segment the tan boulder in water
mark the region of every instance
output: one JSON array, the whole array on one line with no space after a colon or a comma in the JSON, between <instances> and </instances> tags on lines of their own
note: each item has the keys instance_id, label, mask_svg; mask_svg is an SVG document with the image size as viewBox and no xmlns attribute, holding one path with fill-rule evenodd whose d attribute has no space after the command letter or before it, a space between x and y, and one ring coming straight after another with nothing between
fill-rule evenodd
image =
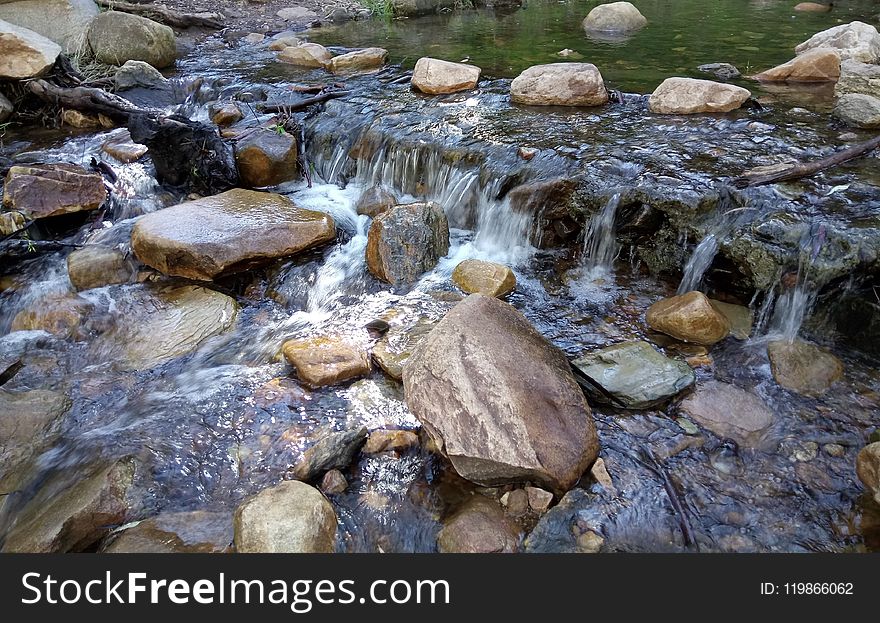
<instances>
[{"instance_id":1,"label":"tan boulder in water","mask_svg":"<svg viewBox=\"0 0 880 623\"><path fill-rule=\"evenodd\" d=\"M518 104L548 106L596 106L606 104L609 97L599 70L591 63L555 63L530 67L511 82L511 101Z\"/></svg>"},{"instance_id":2,"label":"tan boulder in water","mask_svg":"<svg viewBox=\"0 0 880 623\"><path fill-rule=\"evenodd\" d=\"M587 31L610 32L628 32L639 29L647 25L647 20L635 6L629 2L622 1L603 4L594 7L583 21L582 25Z\"/></svg>"},{"instance_id":3,"label":"tan boulder in water","mask_svg":"<svg viewBox=\"0 0 880 623\"><path fill-rule=\"evenodd\" d=\"M304 43L300 45L285 47L277 56L279 61L290 64L303 67L321 68L325 67L332 57L331 53L321 45L312 43Z\"/></svg>"},{"instance_id":4,"label":"tan boulder in water","mask_svg":"<svg viewBox=\"0 0 880 623\"><path fill-rule=\"evenodd\" d=\"M330 215L300 208L285 196L240 189L234 189L224 193L181 204L145 215L135 225L132 232L132 248L140 261L166 274L201 280L210 280L220 275L242 271L332 241L335 236L335 224Z\"/></svg>"},{"instance_id":5,"label":"tan boulder in water","mask_svg":"<svg viewBox=\"0 0 880 623\"><path fill-rule=\"evenodd\" d=\"M801 2L794 6L794 11L805 12L829 12L832 8L833 3L825 4L810 2Z\"/></svg>"},{"instance_id":6,"label":"tan boulder in water","mask_svg":"<svg viewBox=\"0 0 880 623\"><path fill-rule=\"evenodd\" d=\"M880 34L874 26L858 21L848 23L833 27L816 34L806 41L795 47L795 54L800 55L817 48L829 48L837 50L842 60L852 59L867 63L874 63L880 60Z\"/></svg>"},{"instance_id":7,"label":"tan boulder in water","mask_svg":"<svg viewBox=\"0 0 880 623\"><path fill-rule=\"evenodd\" d=\"M297 179L300 174L298 160L297 139L287 131L272 128L261 128L247 134L235 144L235 157L242 185L253 188L273 186Z\"/></svg>"},{"instance_id":8,"label":"tan boulder in water","mask_svg":"<svg viewBox=\"0 0 880 623\"><path fill-rule=\"evenodd\" d=\"M438 535L438 548L441 553L513 553L518 550L521 532L516 522L506 516L500 505L495 501L476 494L469 500L455 514L445 521L443 527Z\"/></svg>"},{"instance_id":9,"label":"tan boulder in water","mask_svg":"<svg viewBox=\"0 0 880 623\"><path fill-rule=\"evenodd\" d=\"M452 280L460 289L469 294L478 293L496 297L502 297L513 291L516 286L516 278L512 270L506 266L491 262L474 259L469 259L463 261L456 266L452 274Z\"/></svg>"},{"instance_id":10,"label":"tan boulder in water","mask_svg":"<svg viewBox=\"0 0 880 623\"><path fill-rule=\"evenodd\" d=\"M370 360L367 352L341 339L328 337L315 337L315 338L288 340L282 347L282 352L289 363L295 367L297 375L303 382L312 387L319 387L330 385L366 375L370 370Z\"/></svg>"},{"instance_id":11,"label":"tan boulder in water","mask_svg":"<svg viewBox=\"0 0 880 623\"><path fill-rule=\"evenodd\" d=\"M396 196L393 192L381 185L376 185L369 188L362 193L356 204L356 210L358 214L367 216L374 218L398 204L398 200Z\"/></svg>"},{"instance_id":12,"label":"tan boulder in water","mask_svg":"<svg viewBox=\"0 0 880 623\"><path fill-rule=\"evenodd\" d=\"M428 57L422 57L416 63L411 81L412 86L420 92L428 94L445 94L474 89L478 82L481 71L479 67L462 63L456 63Z\"/></svg>"},{"instance_id":13,"label":"tan boulder in water","mask_svg":"<svg viewBox=\"0 0 880 623\"><path fill-rule=\"evenodd\" d=\"M660 300L649 308L646 315L647 324L653 329L683 341L710 346L727 337L730 332L730 324L726 317L714 307L705 295L696 290L685 294Z\"/></svg>"},{"instance_id":14,"label":"tan boulder in water","mask_svg":"<svg viewBox=\"0 0 880 623\"><path fill-rule=\"evenodd\" d=\"M691 114L728 112L739 108L751 95L749 90L734 85L706 80L688 78L675 77L664 80L649 97L649 111L659 114Z\"/></svg>"},{"instance_id":15,"label":"tan boulder in water","mask_svg":"<svg viewBox=\"0 0 880 623\"><path fill-rule=\"evenodd\" d=\"M134 265L120 249L93 245L88 245L74 251L68 256L67 261L68 276L73 286L79 291L115 284L125 283L131 280L136 270Z\"/></svg>"},{"instance_id":16,"label":"tan boulder in water","mask_svg":"<svg viewBox=\"0 0 880 623\"><path fill-rule=\"evenodd\" d=\"M599 444L589 407L564 354L548 342L519 312L503 301L475 293L456 305L419 344L402 370L406 403L435 443L450 460L456 471L466 479L488 486L528 481L557 492L570 488L597 457Z\"/></svg>"},{"instance_id":17,"label":"tan boulder in water","mask_svg":"<svg viewBox=\"0 0 880 623\"><path fill-rule=\"evenodd\" d=\"M327 69L336 74L347 74L378 70L387 62L388 54L387 50L381 48L373 47L347 53L331 58L327 65Z\"/></svg>"},{"instance_id":18,"label":"tan boulder in water","mask_svg":"<svg viewBox=\"0 0 880 623\"><path fill-rule=\"evenodd\" d=\"M102 177L77 165L59 163L51 164L17 165L10 168L6 178L3 199L3 206L6 210L20 212L27 220L45 218L74 212L94 210L101 206L107 198L107 192Z\"/></svg>"},{"instance_id":19,"label":"tan boulder in water","mask_svg":"<svg viewBox=\"0 0 880 623\"><path fill-rule=\"evenodd\" d=\"M374 219L369 230L366 251L367 266L371 274L384 281L393 284L414 282L425 272L435 267L439 259L447 254L449 249L449 229L446 215L439 205L430 202L398 205L382 213Z\"/></svg>"},{"instance_id":20,"label":"tan boulder in water","mask_svg":"<svg viewBox=\"0 0 880 623\"><path fill-rule=\"evenodd\" d=\"M783 64L755 75L754 79L761 82L800 82L804 83L823 82L833 82L839 79L841 71L841 65L839 53L834 49L818 48L806 52Z\"/></svg>"},{"instance_id":21,"label":"tan boulder in water","mask_svg":"<svg viewBox=\"0 0 880 623\"><path fill-rule=\"evenodd\" d=\"M842 378L844 370L842 362L832 354L816 346L803 341L798 340L793 342L783 341L775 341L768 344L768 353L770 360L772 374L779 385L800 394L813 397L821 397L838 380Z\"/></svg>"}]
</instances>

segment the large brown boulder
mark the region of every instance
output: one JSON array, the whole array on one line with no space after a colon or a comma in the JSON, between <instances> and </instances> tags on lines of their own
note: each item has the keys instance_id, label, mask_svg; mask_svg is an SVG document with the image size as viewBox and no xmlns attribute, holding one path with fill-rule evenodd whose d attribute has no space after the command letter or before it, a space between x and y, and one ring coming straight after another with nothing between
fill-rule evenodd
<instances>
[{"instance_id":1,"label":"large brown boulder","mask_svg":"<svg viewBox=\"0 0 880 623\"><path fill-rule=\"evenodd\" d=\"M823 48L817 48L806 52L783 64L755 75L754 79L763 82L832 82L839 79L841 71L841 65L839 53L835 50Z\"/></svg>"},{"instance_id":2,"label":"large brown boulder","mask_svg":"<svg viewBox=\"0 0 880 623\"><path fill-rule=\"evenodd\" d=\"M649 111L659 114L690 114L727 112L738 108L752 95L748 90L734 85L698 79L674 77L664 80L649 97Z\"/></svg>"},{"instance_id":3,"label":"large brown boulder","mask_svg":"<svg viewBox=\"0 0 880 623\"><path fill-rule=\"evenodd\" d=\"M290 133L270 128L262 128L248 134L236 143L235 150L235 157L242 185L254 188L272 186L297 179L299 174L297 143L296 138Z\"/></svg>"},{"instance_id":4,"label":"large brown boulder","mask_svg":"<svg viewBox=\"0 0 880 623\"><path fill-rule=\"evenodd\" d=\"M330 553L334 551L337 519L331 504L318 490L300 481L286 481L267 489L247 499L236 509L234 516L234 540L236 551L240 553Z\"/></svg>"},{"instance_id":5,"label":"large brown boulder","mask_svg":"<svg viewBox=\"0 0 880 623\"><path fill-rule=\"evenodd\" d=\"M32 78L42 74L52 67L62 49L52 41L28 29L0 20L0 79L10 79L15 80Z\"/></svg>"},{"instance_id":6,"label":"large brown boulder","mask_svg":"<svg viewBox=\"0 0 880 623\"><path fill-rule=\"evenodd\" d=\"M453 308L419 344L402 371L407 404L440 449L448 456L457 472L465 478L489 486L528 480L559 492L570 488L598 455L599 444L589 407L572 373L567 358L530 325L513 307L495 298L474 293Z\"/></svg>"},{"instance_id":7,"label":"large brown boulder","mask_svg":"<svg viewBox=\"0 0 880 623\"><path fill-rule=\"evenodd\" d=\"M434 267L440 258L446 255L449 249L449 230L447 218L442 208L434 203L414 203L394 207L377 216L371 223L366 250L366 260L369 271L377 278L392 284L415 282L420 275Z\"/></svg>"},{"instance_id":8,"label":"large brown boulder","mask_svg":"<svg viewBox=\"0 0 880 623\"><path fill-rule=\"evenodd\" d=\"M88 32L88 42L97 60L107 64L120 66L131 60L142 61L160 69L175 63L177 52L174 30L167 26L143 17L116 11L108 11L100 14L92 22Z\"/></svg>"},{"instance_id":9,"label":"large brown boulder","mask_svg":"<svg viewBox=\"0 0 880 623\"><path fill-rule=\"evenodd\" d=\"M438 536L438 548L441 553L514 553L518 550L521 532L516 522L507 517L498 503L482 496L475 496L445 522Z\"/></svg>"},{"instance_id":10,"label":"large brown boulder","mask_svg":"<svg viewBox=\"0 0 880 623\"><path fill-rule=\"evenodd\" d=\"M411 81L412 86L420 92L430 94L445 94L474 89L480 77L481 69L475 66L462 63L456 63L428 57L422 57L416 63Z\"/></svg>"},{"instance_id":11,"label":"large brown boulder","mask_svg":"<svg viewBox=\"0 0 880 623\"><path fill-rule=\"evenodd\" d=\"M795 47L796 54L800 55L817 48L828 48L837 50L842 60L852 59L867 63L874 63L880 60L880 34L874 26L858 21L848 23L833 27L816 34L806 41Z\"/></svg>"},{"instance_id":12,"label":"large brown boulder","mask_svg":"<svg viewBox=\"0 0 880 623\"><path fill-rule=\"evenodd\" d=\"M27 220L37 219L75 212L93 210L101 206L107 198L107 192L101 175L91 173L76 164L47 164L19 165L10 168L6 178L3 199L3 206L6 210L20 212Z\"/></svg>"},{"instance_id":13,"label":"large brown boulder","mask_svg":"<svg viewBox=\"0 0 880 623\"><path fill-rule=\"evenodd\" d=\"M534 66L527 69L511 82L511 101L518 104L551 106L596 106L604 104L608 101L608 94L602 77L598 69L590 63L555 63Z\"/></svg>"},{"instance_id":14,"label":"large brown boulder","mask_svg":"<svg viewBox=\"0 0 880 623\"><path fill-rule=\"evenodd\" d=\"M772 374L779 385L797 393L813 397L820 397L838 380L842 378L844 370L842 362L832 354L814 345L799 340L794 342L784 341L776 341L768 343L768 353L770 360Z\"/></svg>"},{"instance_id":15,"label":"large brown boulder","mask_svg":"<svg viewBox=\"0 0 880 623\"><path fill-rule=\"evenodd\" d=\"M598 5L594 7L583 21L582 25L585 30L592 31L622 33L637 30L647 25L647 20L633 4L621 1Z\"/></svg>"},{"instance_id":16,"label":"large brown boulder","mask_svg":"<svg viewBox=\"0 0 880 623\"><path fill-rule=\"evenodd\" d=\"M653 329L683 341L710 346L727 337L730 332L730 324L726 317L713 306L708 298L700 292L693 291L685 294L660 300L649 308L646 315L647 324Z\"/></svg>"},{"instance_id":17,"label":"large brown boulder","mask_svg":"<svg viewBox=\"0 0 880 623\"><path fill-rule=\"evenodd\" d=\"M280 195L240 189L234 189L224 193L181 204L148 214L139 220L132 231L132 248L140 261L166 274L201 280L210 280L220 275L237 272L329 242L335 238L335 223L329 215L297 207L289 198Z\"/></svg>"}]
</instances>

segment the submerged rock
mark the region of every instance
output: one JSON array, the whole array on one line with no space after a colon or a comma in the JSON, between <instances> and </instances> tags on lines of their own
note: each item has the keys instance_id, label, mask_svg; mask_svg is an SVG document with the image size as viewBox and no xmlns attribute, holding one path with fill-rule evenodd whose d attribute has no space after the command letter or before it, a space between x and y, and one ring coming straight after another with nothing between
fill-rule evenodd
<instances>
[{"instance_id":1,"label":"submerged rock","mask_svg":"<svg viewBox=\"0 0 880 623\"><path fill-rule=\"evenodd\" d=\"M880 66L849 59L841 63L840 70L840 76L835 87L835 95L839 97L851 93L858 93L880 97Z\"/></svg>"},{"instance_id":2,"label":"submerged rock","mask_svg":"<svg viewBox=\"0 0 880 623\"><path fill-rule=\"evenodd\" d=\"M661 300L651 305L646 314L646 322L652 329L686 342L710 346L727 337L730 332L730 324L725 315L718 311L704 294L696 290L685 294Z\"/></svg>"},{"instance_id":3,"label":"submerged rock","mask_svg":"<svg viewBox=\"0 0 880 623\"><path fill-rule=\"evenodd\" d=\"M373 357L385 373L393 379L402 380L404 366L414 352L417 345L435 326L436 322L421 317L415 325L407 329L393 328L374 346L372 353Z\"/></svg>"},{"instance_id":4,"label":"submerged rock","mask_svg":"<svg viewBox=\"0 0 880 623\"><path fill-rule=\"evenodd\" d=\"M838 380L842 378L844 370L842 362L830 353L804 341L776 341L768 344L768 353L774 378L779 385L797 393L813 397L821 396Z\"/></svg>"},{"instance_id":5,"label":"submerged rock","mask_svg":"<svg viewBox=\"0 0 880 623\"><path fill-rule=\"evenodd\" d=\"M311 481L330 470L344 470L350 466L356 455L367 439L367 430L364 426L359 428L327 434L305 451L292 470L292 476L298 480Z\"/></svg>"},{"instance_id":6,"label":"submerged rock","mask_svg":"<svg viewBox=\"0 0 880 623\"><path fill-rule=\"evenodd\" d=\"M63 52L68 55L75 55L84 51L87 31L92 21L99 13L99 9L94 0L5 0L0 3L0 19L33 31L59 45L63 48Z\"/></svg>"},{"instance_id":7,"label":"submerged rock","mask_svg":"<svg viewBox=\"0 0 880 623\"><path fill-rule=\"evenodd\" d=\"M249 133L235 144L235 156L242 185L254 188L273 186L297 179L299 175L297 140L293 135L283 130L271 128L261 128Z\"/></svg>"},{"instance_id":8,"label":"submerged rock","mask_svg":"<svg viewBox=\"0 0 880 623\"><path fill-rule=\"evenodd\" d=\"M94 306L83 298L70 294L51 294L35 300L13 318L11 325L11 331L43 330L63 338L84 339L86 335L83 326L83 321L94 311Z\"/></svg>"},{"instance_id":9,"label":"submerged rock","mask_svg":"<svg viewBox=\"0 0 880 623\"><path fill-rule=\"evenodd\" d=\"M134 162L147 154L148 150L146 146L133 141L128 130L124 130L120 135L109 140L102 146L102 151L113 157L121 162L126 163Z\"/></svg>"},{"instance_id":10,"label":"submerged rock","mask_svg":"<svg viewBox=\"0 0 880 623\"><path fill-rule=\"evenodd\" d=\"M321 491L326 495L331 495L343 493L348 487L348 483L343 473L338 470L334 469L327 472L322 479L320 486Z\"/></svg>"},{"instance_id":11,"label":"submerged rock","mask_svg":"<svg viewBox=\"0 0 880 623\"><path fill-rule=\"evenodd\" d=\"M374 276L393 285L414 282L425 272L433 268L441 257L445 256L449 249L449 229L446 215L439 205L430 202L399 205L386 211L374 219L369 230L366 257L368 269Z\"/></svg>"},{"instance_id":12,"label":"submerged rock","mask_svg":"<svg viewBox=\"0 0 880 623\"><path fill-rule=\"evenodd\" d=\"M191 511L164 513L141 522L119 533L100 551L104 553L131 553L138 554L161 553L224 553L231 550L233 534L232 514L228 512Z\"/></svg>"},{"instance_id":13,"label":"submerged rock","mask_svg":"<svg viewBox=\"0 0 880 623\"><path fill-rule=\"evenodd\" d=\"M649 99L649 111L659 114L688 114L729 112L738 108L751 96L750 91L738 86L706 80L688 78L674 77L664 80L651 95Z\"/></svg>"},{"instance_id":14,"label":"submerged rock","mask_svg":"<svg viewBox=\"0 0 880 623\"><path fill-rule=\"evenodd\" d=\"M228 126L238 122L243 118L243 114L238 105L230 101L218 104L210 107L209 111L211 115L211 121L215 124L222 127Z\"/></svg>"},{"instance_id":15,"label":"submerged rock","mask_svg":"<svg viewBox=\"0 0 880 623\"><path fill-rule=\"evenodd\" d=\"M138 221L132 232L132 249L140 261L166 274L201 280L211 280L220 275L238 272L329 242L335 238L335 223L329 215L297 207L289 198L280 195L233 188L227 192L185 203L148 214Z\"/></svg>"},{"instance_id":16,"label":"submerged rock","mask_svg":"<svg viewBox=\"0 0 880 623\"><path fill-rule=\"evenodd\" d=\"M446 521L438 536L438 548L441 553L513 553L517 551L520 539L520 530L517 524L506 516L501 507L495 502L482 496L475 495L465 505Z\"/></svg>"},{"instance_id":17,"label":"submerged rock","mask_svg":"<svg viewBox=\"0 0 880 623\"><path fill-rule=\"evenodd\" d=\"M386 452L402 452L414 448L418 448L420 442L417 434L411 431L405 430L374 430L369 436L363 449L364 454L376 454Z\"/></svg>"},{"instance_id":18,"label":"submerged rock","mask_svg":"<svg viewBox=\"0 0 880 623\"><path fill-rule=\"evenodd\" d=\"M187 285L147 288L141 286L128 288L123 295L115 300L115 325L93 343L94 357L102 356L122 369L133 370L149 369L176 357L190 353L204 341L225 331L234 325L239 309L234 299L224 294L198 286Z\"/></svg>"},{"instance_id":19,"label":"submerged rock","mask_svg":"<svg viewBox=\"0 0 880 623\"><path fill-rule=\"evenodd\" d=\"M858 21L833 27L816 34L806 41L796 46L795 52L799 55L818 48L828 48L837 50L842 60L852 59L867 63L874 63L880 60L880 35L874 26Z\"/></svg>"},{"instance_id":20,"label":"submerged rock","mask_svg":"<svg viewBox=\"0 0 880 623\"><path fill-rule=\"evenodd\" d=\"M76 290L81 291L108 285L126 283L131 280L136 271L135 265L119 249L93 245L89 245L71 252L67 259L67 267L69 279Z\"/></svg>"},{"instance_id":21,"label":"submerged rock","mask_svg":"<svg viewBox=\"0 0 880 623\"><path fill-rule=\"evenodd\" d=\"M810 2L801 2L794 6L794 11L807 12L829 12L832 8L833 3L825 4Z\"/></svg>"},{"instance_id":22,"label":"submerged rock","mask_svg":"<svg viewBox=\"0 0 880 623\"><path fill-rule=\"evenodd\" d=\"M129 504L128 495L135 473L134 460L122 459L109 464L103 463L73 470L65 470L44 482L33 498L16 514L15 522L7 533L2 551L24 553L81 552L96 544L115 527L124 523L128 517ZM69 481L75 472L75 482Z\"/></svg>"},{"instance_id":23,"label":"submerged rock","mask_svg":"<svg viewBox=\"0 0 880 623\"><path fill-rule=\"evenodd\" d=\"M543 106L596 106L606 104L609 98L603 79L598 69L590 63L571 63L567 62L533 66L520 73L511 83L511 102L521 104Z\"/></svg>"},{"instance_id":24,"label":"submerged rock","mask_svg":"<svg viewBox=\"0 0 880 623\"><path fill-rule=\"evenodd\" d=\"M422 57L416 63L411 81L412 86L420 92L430 94L445 94L474 89L478 82L481 72L479 67L462 63L456 63L428 57Z\"/></svg>"},{"instance_id":25,"label":"submerged rock","mask_svg":"<svg viewBox=\"0 0 880 623\"><path fill-rule=\"evenodd\" d=\"M834 81L838 80L841 70L840 56L836 50L824 48L817 48L808 51L783 64L755 75L754 79L763 82L803 82L808 83Z\"/></svg>"},{"instance_id":26,"label":"submerged rock","mask_svg":"<svg viewBox=\"0 0 880 623\"><path fill-rule=\"evenodd\" d=\"M98 61L112 65L122 65L131 60L142 61L160 69L171 65L176 61L177 53L174 31L169 27L149 19L126 13L114 11L106 11L97 16L92 22L88 32L88 43Z\"/></svg>"},{"instance_id":27,"label":"submerged rock","mask_svg":"<svg viewBox=\"0 0 880 623\"><path fill-rule=\"evenodd\" d=\"M714 299L709 299L710 303L714 309L723 315L727 320L730 326L730 334L737 339L744 340L749 338L753 329L754 319L754 315L751 309L745 306L722 302Z\"/></svg>"},{"instance_id":28,"label":"submerged rock","mask_svg":"<svg viewBox=\"0 0 880 623\"><path fill-rule=\"evenodd\" d=\"M168 80L154 67L150 64L146 62L138 60L128 60L115 73L114 80L117 90L124 90L136 88L162 88L168 86Z\"/></svg>"},{"instance_id":29,"label":"submerged rock","mask_svg":"<svg viewBox=\"0 0 880 623\"><path fill-rule=\"evenodd\" d=\"M0 79L20 80L39 76L51 68L61 51L61 47L50 40L28 29L0 20Z\"/></svg>"},{"instance_id":30,"label":"submerged rock","mask_svg":"<svg viewBox=\"0 0 880 623\"><path fill-rule=\"evenodd\" d=\"M832 113L834 117L838 118L849 126L864 129L874 129L880 127L880 98L865 94L855 93L849 93L838 97Z\"/></svg>"},{"instance_id":31,"label":"submerged rock","mask_svg":"<svg viewBox=\"0 0 880 623\"><path fill-rule=\"evenodd\" d=\"M293 34L287 34L279 33L279 35L274 36L268 47L269 51L281 51L289 47L295 47L300 45L304 42Z\"/></svg>"},{"instance_id":32,"label":"submerged rock","mask_svg":"<svg viewBox=\"0 0 880 623\"><path fill-rule=\"evenodd\" d=\"M456 266L452 274L452 280L460 289L469 294L478 293L494 297L502 297L513 291L516 286L516 278L512 270L506 266L491 262L474 259L469 259L463 261Z\"/></svg>"},{"instance_id":33,"label":"submerged rock","mask_svg":"<svg viewBox=\"0 0 880 623\"><path fill-rule=\"evenodd\" d=\"M337 519L331 503L316 489L299 481L286 481L248 498L236 509L234 517L234 539L236 551L240 553L330 553L334 551Z\"/></svg>"},{"instance_id":34,"label":"submerged rock","mask_svg":"<svg viewBox=\"0 0 880 623\"><path fill-rule=\"evenodd\" d=\"M723 80L730 80L739 77L741 74L739 70L733 65L729 63L709 63L698 66L699 71L712 74L717 78Z\"/></svg>"},{"instance_id":35,"label":"submerged rock","mask_svg":"<svg viewBox=\"0 0 880 623\"><path fill-rule=\"evenodd\" d=\"M71 405L71 401L62 393L48 390L33 390L18 392L0 390L0 492L12 492L24 485L26 476L18 471L48 448L58 435L61 419Z\"/></svg>"},{"instance_id":36,"label":"submerged rock","mask_svg":"<svg viewBox=\"0 0 880 623\"><path fill-rule=\"evenodd\" d=\"M531 481L556 491L569 489L597 456L599 443L588 405L571 371L566 357L534 329L522 315L509 305L494 298L473 294L455 306L421 342L402 371L407 404L439 448L448 456L457 472L471 481L488 486L526 481Z\"/></svg>"},{"instance_id":37,"label":"submerged rock","mask_svg":"<svg viewBox=\"0 0 880 623\"><path fill-rule=\"evenodd\" d=\"M325 337L315 337L313 338L289 340L282 345L283 356L295 367L298 378L311 387L321 387L338 383L363 376L370 372L369 354L362 349L339 338Z\"/></svg>"},{"instance_id":38,"label":"submerged rock","mask_svg":"<svg viewBox=\"0 0 880 623\"><path fill-rule=\"evenodd\" d=\"M277 59L282 62L303 67L323 68L331 61L332 55L327 49L320 45L311 43L304 43L294 47L290 46L286 47L278 54Z\"/></svg>"},{"instance_id":39,"label":"submerged rock","mask_svg":"<svg viewBox=\"0 0 880 623\"><path fill-rule=\"evenodd\" d=\"M592 9L582 23L583 28L589 31L610 32L628 32L640 29L647 25L647 20L635 6L629 2L613 2L605 4L601 4Z\"/></svg>"},{"instance_id":40,"label":"submerged rock","mask_svg":"<svg viewBox=\"0 0 880 623\"><path fill-rule=\"evenodd\" d=\"M874 442L861 449L857 457L856 466L856 471L859 478L868 490L873 496L876 502L880 505L880 442Z\"/></svg>"},{"instance_id":41,"label":"submerged rock","mask_svg":"<svg viewBox=\"0 0 880 623\"><path fill-rule=\"evenodd\" d=\"M6 210L19 212L28 220L45 218L74 212L94 210L101 206L107 198L107 193L102 177L98 174L91 173L77 165L58 163L51 164L16 165L10 168L6 178L3 199L3 206Z\"/></svg>"},{"instance_id":42,"label":"submerged rock","mask_svg":"<svg viewBox=\"0 0 880 623\"><path fill-rule=\"evenodd\" d=\"M696 378L692 369L685 362L669 359L645 341L635 341L610 346L588 354L571 363L597 382L627 409L647 409L661 404L695 384ZM594 390L588 390L594 399L607 404L610 400L603 394Z\"/></svg>"},{"instance_id":43,"label":"submerged rock","mask_svg":"<svg viewBox=\"0 0 880 623\"><path fill-rule=\"evenodd\" d=\"M382 48L373 47L354 51L331 58L327 65L327 69L336 74L347 74L378 70L386 63L388 56L388 51Z\"/></svg>"},{"instance_id":44,"label":"submerged rock","mask_svg":"<svg viewBox=\"0 0 880 623\"><path fill-rule=\"evenodd\" d=\"M695 392L683 400L679 408L683 413L720 437L732 439L742 446L758 446L763 433L773 422L773 414L764 401L754 394L730 384L716 381L709 381L699 385Z\"/></svg>"},{"instance_id":45,"label":"submerged rock","mask_svg":"<svg viewBox=\"0 0 880 623\"><path fill-rule=\"evenodd\" d=\"M385 212L398 204L398 200L395 194L390 190L381 185L375 185L365 190L357 201L356 208L357 213L361 215L366 215L373 218Z\"/></svg>"}]
</instances>

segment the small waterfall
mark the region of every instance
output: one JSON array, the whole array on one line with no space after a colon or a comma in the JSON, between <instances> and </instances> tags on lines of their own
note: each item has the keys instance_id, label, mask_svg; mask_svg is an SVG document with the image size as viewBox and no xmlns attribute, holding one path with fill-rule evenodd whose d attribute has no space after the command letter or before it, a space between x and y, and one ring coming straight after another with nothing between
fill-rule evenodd
<instances>
[{"instance_id":1,"label":"small waterfall","mask_svg":"<svg viewBox=\"0 0 880 623\"><path fill-rule=\"evenodd\" d=\"M778 336L791 343L796 339L805 318L809 315L816 300L817 293L804 282L800 280L795 286L780 294L776 303L768 331L769 335Z\"/></svg>"},{"instance_id":2,"label":"small waterfall","mask_svg":"<svg viewBox=\"0 0 880 623\"><path fill-rule=\"evenodd\" d=\"M697 246L685 265L682 279L677 292L679 295L699 289L706 272L711 265L719 249L719 239L714 231L703 238L703 239Z\"/></svg>"},{"instance_id":3,"label":"small waterfall","mask_svg":"<svg viewBox=\"0 0 880 623\"><path fill-rule=\"evenodd\" d=\"M584 241L583 252L584 267L588 274L595 275L607 274L611 272L613 263L617 255L619 246L616 241L615 234L615 224L616 214L621 198L619 193L615 193L606 203L602 210L591 219Z\"/></svg>"}]
</instances>

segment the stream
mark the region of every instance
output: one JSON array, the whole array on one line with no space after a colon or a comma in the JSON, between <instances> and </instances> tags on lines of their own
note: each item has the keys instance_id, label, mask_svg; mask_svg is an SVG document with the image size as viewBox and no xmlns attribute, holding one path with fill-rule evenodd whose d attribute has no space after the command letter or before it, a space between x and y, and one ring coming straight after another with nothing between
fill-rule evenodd
<instances>
[{"instance_id":1,"label":"stream","mask_svg":"<svg viewBox=\"0 0 880 623\"><path fill-rule=\"evenodd\" d=\"M375 44L389 49L391 66L376 74L345 78L351 97L326 103L321 113L301 116L312 183L297 181L275 188L302 207L331 214L340 233L331 245L209 284L236 299L239 309L228 330L207 336L190 352L133 368L123 363L134 339L143 351L162 336L126 331L154 290L175 281L158 276L79 292L89 309L78 335L65 339L43 331L10 331L16 314L72 292L63 248L0 270L0 358L26 364L3 390L50 389L68 395L70 403L52 446L27 465L22 486L4 496L0 512L0 541L49 477L68 482L94 461L136 456L135 516L196 510L231 512L246 497L283 479L306 448L331 431L360 427L420 429L404 400L403 386L376 368L361 380L313 390L303 387L278 352L287 339L332 334L369 347L376 341L364 326L380 318L396 329L439 320L462 296L449 279L457 263L473 257L505 264L517 274L517 289L505 299L570 358L622 341L646 340L674 358L696 354L646 328L644 311L660 298L695 289L751 307L756 325L749 339L728 338L711 349L711 363L695 368L698 384L714 379L750 389L770 406L775 420L756 447L742 447L681 419L676 404L631 412L590 403L613 490L598 486L588 473L565 499L541 519L523 549L539 552L576 551L574 525L587 525L604 537L603 551L691 551L662 475L666 473L682 502L700 551L880 551L880 511L855 477L855 456L880 422L878 347L847 336L837 303L872 286L877 275L845 245L856 232L880 249L880 165L871 156L811 178L727 197L723 181L755 166L826 156L847 130L828 120L832 94L820 89L770 90L740 78L764 107L715 116L663 117L648 114L644 95L671 74L710 78L696 69L702 63L731 62L747 75L790 59L794 45L840 20L871 19L877 9L868 2L845 3L833 14L792 14L788 2L654 2L639 3L651 26L627 39L604 41L586 37L578 25L594 2L531 2L517 12L470 11L388 22L377 19L314 29L304 35L336 52ZM399 454L361 455L345 473L350 488L331 497L340 522L336 549L348 552L433 552L442 520L476 488L423 445ZM0 154L17 162L106 162L118 174L104 218L66 226L61 235L70 245L105 242L126 248L132 219L186 200L157 182L150 158L123 165L100 150L120 130L80 131L11 128L2 139ZM168 76L176 85L163 107L205 121L209 104L224 98L282 101L293 84L326 83L329 75L276 62L272 51L215 35L203 42ZM381 182L403 200L432 200L443 206L451 226L450 253L411 287L392 287L369 275L364 257L370 220L354 210L361 192ZM539 109L509 104L509 80L531 64L561 61L556 52L568 48L600 68L609 87L627 96L601 109ZM595 176L595 192L568 237L551 246L536 243L541 217L515 210L506 194L514 185L580 174ZM845 377L818 399L795 394L774 382L767 354L768 341L800 337L830 349L845 365ZM483 78L475 91L435 97L414 93L403 78L422 54L482 66ZM664 205L664 227L646 238L633 223L647 196ZM760 242L775 250L773 266L746 276L740 268ZM819 223L828 230L826 245L810 253ZM517 157L518 146L538 151L531 161Z\"/></svg>"}]
</instances>

